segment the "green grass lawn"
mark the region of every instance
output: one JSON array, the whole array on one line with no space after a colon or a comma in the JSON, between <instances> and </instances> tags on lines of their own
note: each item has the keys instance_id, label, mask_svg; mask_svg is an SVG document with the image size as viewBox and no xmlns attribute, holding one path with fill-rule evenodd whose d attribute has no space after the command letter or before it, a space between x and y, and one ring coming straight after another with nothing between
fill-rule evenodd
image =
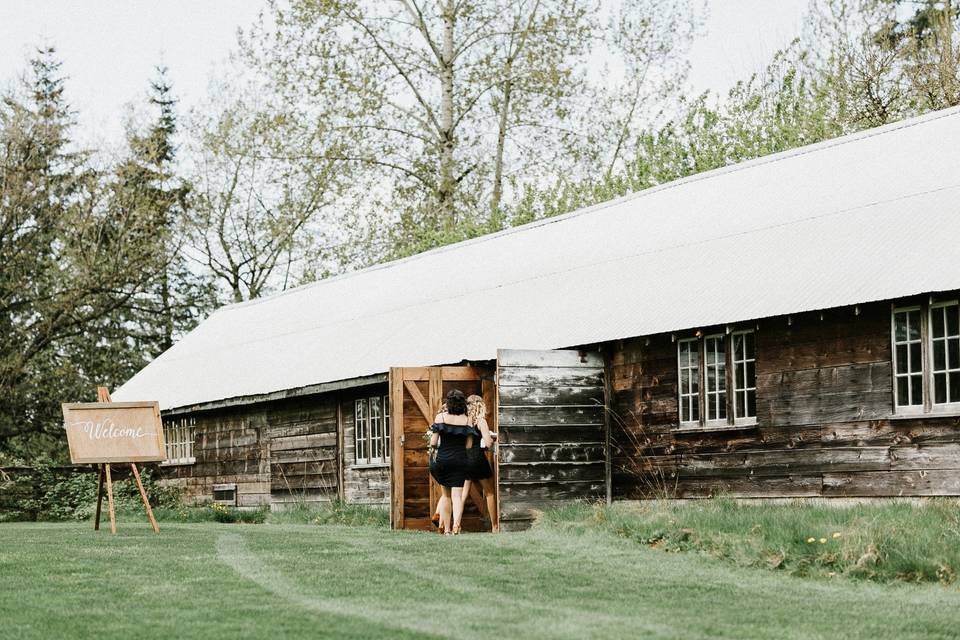
<instances>
[{"instance_id":1,"label":"green grass lawn","mask_svg":"<svg viewBox=\"0 0 960 640\"><path fill-rule=\"evenodd\" d=\"M91 524L0 524L0 638L280 638L284 637L611 638L956 638L960 632L960 593L955 586L894 584L885 585L842 578L799 578L772 571L738 566L693 553L666 553L602 529L571 530L547 525L525 533L450 537L365 527L277 524L161 523L161 535L155 535L144 522L123 521L115 538L107 531L93 532Z\"/></svg>"}]
</instances>

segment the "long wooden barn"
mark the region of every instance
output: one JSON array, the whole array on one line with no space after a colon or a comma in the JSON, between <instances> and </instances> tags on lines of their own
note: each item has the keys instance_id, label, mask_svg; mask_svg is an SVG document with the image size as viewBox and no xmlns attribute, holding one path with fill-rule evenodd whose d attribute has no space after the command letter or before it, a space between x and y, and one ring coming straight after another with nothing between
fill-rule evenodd
<instances>
[{"instance_id":1,"label":"long wooden barn","mask_svg":"<svg viewBox=\"0 0 960 640\"><path fill-rule=\"evenodd\" d=\"M162 470L192 498L247 506L336 499L389 506L394 527L426 528L436 495L427 471L424 433L446 390L484 394L500 442L497 454L498 511L506 528L522 528L547 505L574 499L668 497L905 496L960 495L960 109L949 110L680 180L613 201L219 310L115 392L116 400L160 400L169 457ZM490 523L476 495L467 517L473 529Z\"/></svg>"}]
</instances>

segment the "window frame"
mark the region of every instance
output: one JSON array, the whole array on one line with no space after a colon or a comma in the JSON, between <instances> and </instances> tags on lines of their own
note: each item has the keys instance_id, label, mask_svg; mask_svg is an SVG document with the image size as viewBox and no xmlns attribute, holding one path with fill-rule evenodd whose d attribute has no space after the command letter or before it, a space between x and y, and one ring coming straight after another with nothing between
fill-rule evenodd
<instances>
[{"instance_id":1,"label":"window frame","mask_svg":"<svg viewBox=\"0 0 960 640\"><path fill-rule=\"evenodd\" d=\"M699 331L695 337L681 338L677 340L677 375L678 425L675 430L680 431L702 431L747 428L757 425L756 415L737 418L735 411L735 392L736 386L733 347L733 335L754 334L754 376L753 387L744 387L753 390L756 410L756 369L757 351L756 330L751 328L704 334ZM724 350L724 388L721 393L725 394L725 418L707 419L708 391L706 387L706 348L707 340L721 338ZM682 377L685 371L693 368L687 363L681 362L681 344L695 342L698 360L696 378L698 382L698 394L683 393ZM695 398L698 409L698 420L683 420L683 404L690 398Z\"/></svg>"},{"instance_id":2,"label":"window frame","mask_svg":"<svg viewBox=\"0 0 960 640\"><path fill-rule=\"evenodd\" d=\"M683 428L695 428L700 426L702 418L701 403L699 396L702 391L701 377L701 368L702 360L699 355L700 347L698 337L681 339L677 341L678 390L678 423ZM695 368L690 366L688 357L687 363L681 363L681 347L682 343L693 343L696 349L692 350L698 354L698 361ZM683 381L684 373L689 370L694 370L695 374L692 378L697 380L698 388L697 393L683 393ZM692 408L696 405L698 412L696 420L683 420L684 413L683 408L686 402L690 409L689 414L692 414ZM688 402L687 398L692 399L695 405Z\"/></svg>"},{"instance_id":3,"label":"window frame","mask_svg":"<svg viewBox=\"0 0 960 640\"><path fill-rule=\"evenodd\" d=\"M932 412L945 412L956 413L960 412L960 400L950 403L949 386L950 374L960 371L960 363L952 363L950 360L949 339L957 337L949 333L949 325L945 317L944 322L944 338L936 338L933 334L933 315L935 310L951 307L956 307L960 315L960 300L954 299L945 301L931 302L928 306L928 315L927 324L929 328L929 355L924 364L930 363L929 382L929 396L932 407ZM945 369L941 371L946 374L948 388L947 401L943 403L936 403L936 382L935 377L938 371L934 369L935 363L934 342L938 340L943 340L945 344Z\"/></svg>"},{"instance_id":4,"label":"window frame","mask_svg":"<svg viewBox=\"0 0 960 640\"><path fill-rule=\"evenodd\" d=\"M931 415L960 415L960 401L950 402L940 403L935 403L935 389L933 348L935 339L932 332L933 314L935 310L956 305L960 314L960 299L954 298L935 300L932 296L927 300L916 304L891 305L890 320L891 377L893 417L919 417ZM922 404L904 405L899 404L897 385L897 377L916 375L916 373L898 374L897 365L896 314L918 310L920 321L920 344L921 354L920 359L921 391L923 398ZM945 337L949 335L946 324L944 329ZM956 371L949 368L945 372ZM945 357L949 361L949 353Z\"/></svg>"},{"instance_id":5,"label":"window frame","mask_svg":"<svg viewBox=\"0 0 960 640\"><path fill-rule=\"evenodd\" d=\"M758 405L756 372L757 354L756 330L751 329L732 331L730 335L729 355L730 363L730 374L733 384L729 387L732 400L730 405L733 419L733 424L747 426L757 424L756 411ZM752 362L754 366L753 387L744 386L742 391L753 391L754 397L754 416L745 415L741 418L737 418L737 403L739 396L736 377L736 365L740 362L744 363L745 373L747 368L746 364ZM746 358L746 349L744 350L745 360L737 360L734 345L734 338L739 335L749 335L753 335L753 358ZM745 413L750 408L748 404Z\"/></svg>"},{"instance_id":6,"label":"window frame","mask_svg":"<svg viewBox=\"0 0 960 640\"><path fill-rule=\"evenodd\" d=\"M390 443L390 418L389 395L373 395L354 399L354 467L381 467L389 465L391 460ZM377 415L375 420L374 411L370 407L376 407ZM361 456L361 442L363 452L367 455ZM361 426L363 434L361 439ZM363 407L362 413L359 407Z\"/></svg>"},{"instance_id":7,"label":"window frame","mask_svg":"<svg viewBox=\"0 0 960 640\"><path fill-rule=\"evenodd\" d=\"M701 425L705 427L729 425L729 393L730 371L728 365L730 361L729 352L730 341L725 333L716 333L705 335L699 340L701 353L700 364L701 390ZM719 339L724 351L722 363L716 362L712 365L707 363L707 341ZM718 390L712 393L707 384L708 377L707 368L711 366L715 368L723 367L724 391L719 391L719 377L717 382ZM723 399L724 418L709 418L711 405L719 412L720 403L710 401L710 395L719 395L723 393Z\"/></svg>"},{"instance_id":8,"label":"window frame","mask_svg":"<svg viewBox=\"0 0 960 640\"><path fill-rule=\"evenodd\" d=\"M161 462L161 466L174 466L195 464L196 460L194 449L196 438L196 420L194 416L183 416L162 421L166 460Z\"/></svg>"}]
</instances>

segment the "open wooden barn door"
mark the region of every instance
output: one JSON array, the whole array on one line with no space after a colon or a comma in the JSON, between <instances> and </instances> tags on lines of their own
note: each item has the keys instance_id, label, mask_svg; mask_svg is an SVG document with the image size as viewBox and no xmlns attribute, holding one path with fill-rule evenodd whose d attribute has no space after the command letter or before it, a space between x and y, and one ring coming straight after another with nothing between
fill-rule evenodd
<instances>
[{"instance_id":1,"label":"open wooden barn door","mask_svg":"<svg viewBox=\"0 0 960 640\"><path fill-rule=\"evenodd\" d=\"M467 395L477 394L485 397L488 413L487 419L491 429L496 430L496 396L492 370L471 366L391 368L389 380L392 424L391 446L391 526L396 529L435 530L429 518L435 512L441 489L429 474L428 442L424 437L448 392L453 389L459 389ZM462 525L464 531L476 531L489 530L489 520L478 485L474 487L464 513Z\"/></svg>"},{"instance_id":2,"label":"open wooden barn door","mask_svg":"<svg viewBox=\"0 0 960 640\"><path fill-rule=\"evenodd\" d=\"M497 365L499 452L499 504L502 530L515 530L529 527L537 511L549 506L578 499L597 499L605 496L609 478L607 467L608 437L605 412L604 359L597 352L559 351L499 350Z\"/></svg>"}]
</instances>

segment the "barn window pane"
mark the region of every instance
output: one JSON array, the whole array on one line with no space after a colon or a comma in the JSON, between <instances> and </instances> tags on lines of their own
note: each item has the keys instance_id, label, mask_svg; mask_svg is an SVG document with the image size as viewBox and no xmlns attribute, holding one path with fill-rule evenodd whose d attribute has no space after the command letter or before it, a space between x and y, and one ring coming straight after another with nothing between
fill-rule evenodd
<instances>
[{"instance_id":1,"label":"barn window pane","mask_svg":"<svg viewBox=\"0 0 960 640\"><path fill-rule=\"evenodd\" d=\"M934 376L934 385L935 389L934 394L934 402L942 404L947 402L947 373L936 373Z\"/></svg>"},{"instance_id":2,"label":"barn window pane","mask_svg":"<svg viewBox=\"0 0 960 640\"><path fill-rule=\"evenodd\" d=\"M921 330L920 325L920 311L918 310L908 311L908 322L907 326L908 332L908 339L911 341L919 341L921 336L920 333Z\"/></svg>"},{"instance_id":3,"label":"barn window pane","mask_svg":"<svg viewBox=\"0 0 960 640\"><path fill-rule=\"evenodd\" d=\"M918 375L911 377L911 394L914 398L918 397L922 397L922 376Z\"/></svg>"},{"instance_id":4,"label":"barn window pane","mask_svg":"<svg viewBox=\"0 0 960 640\"><path fill-rule=\"evenodd\" d=\"M945 326L943 309L934 309L931 314L932 328L933 338L942 338L944 335Z\"/></svg>"},{"instance_id":5,"label":"barn window pane","mask_svg":"<svg viewBox=\"0 0 960 640\"><path fill-rule=\"evenodd\" d=\"M909 398L908 377L897 377L897 405L904 405L909 404Z\"/></svg>"}]
</instances>

